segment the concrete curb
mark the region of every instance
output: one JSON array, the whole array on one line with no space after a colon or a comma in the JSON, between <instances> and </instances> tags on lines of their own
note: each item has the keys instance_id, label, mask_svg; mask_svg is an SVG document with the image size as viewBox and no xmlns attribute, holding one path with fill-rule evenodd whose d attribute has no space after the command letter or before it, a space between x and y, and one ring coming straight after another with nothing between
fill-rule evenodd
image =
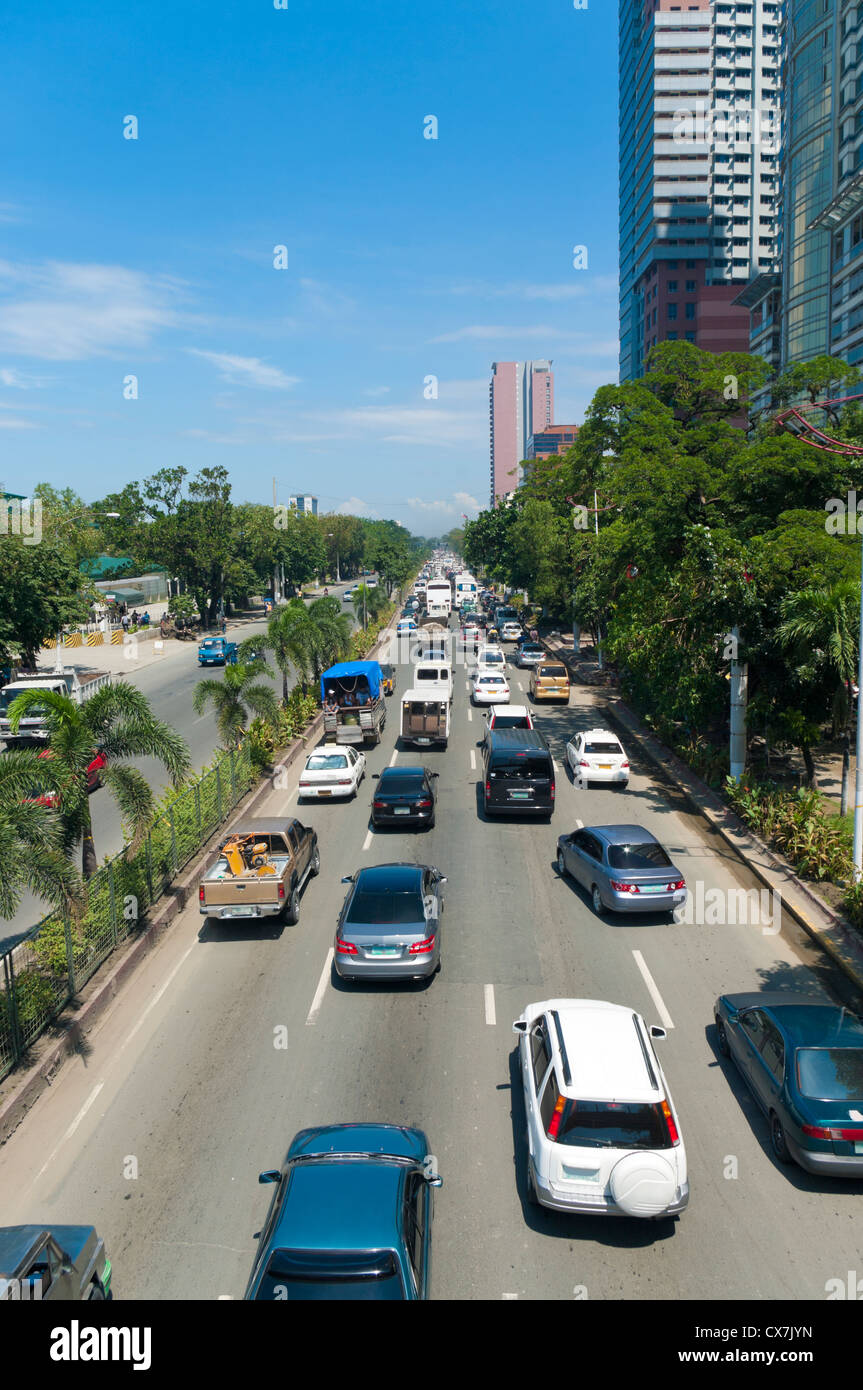
<instances>
[{"instance_id":1,"label":"concrete curb","mask_svg":"<svg viewBox=\"0 0 863 1390\"><path fill-rule=\"evenodd\" d=\"M810 937L833 961L859 990L863 993L863 943L853 927L807 884L797 876L790 863L772 849L743 823L733 810L674 753L649 731L621 697L606 689L589 685L613 723L617 724L651 761L672 777L679 790L766 888L780 891L783 905ZM554 652L569 668L576 665L573 655L562 648ZM794 901L795 897L804 898L807 902ZM811 904L812 912L807 912L807 904Z\"/></svg>"}]
</instances>

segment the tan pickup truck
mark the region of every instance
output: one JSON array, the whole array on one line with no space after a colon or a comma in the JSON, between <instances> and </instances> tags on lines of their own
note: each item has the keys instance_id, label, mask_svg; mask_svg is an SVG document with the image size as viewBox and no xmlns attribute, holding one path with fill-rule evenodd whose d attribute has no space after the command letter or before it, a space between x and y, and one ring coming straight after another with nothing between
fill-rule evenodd
<instances>
[{"instance_id":1,"label":"tan pickup truck","mask_svg":"<svg viewBox=\"0 0 863 1390\"><path fill-rule=\"evenodd\" d=\"M294 924L299 920L300 894L307 879L320 872L320 857L316 832L293 818L253 818L241 823L221 843L217 860L205 873L199 885L199 911L204 916L224 920L282 917L287 923Z\"/></svg>"}]
</instances>

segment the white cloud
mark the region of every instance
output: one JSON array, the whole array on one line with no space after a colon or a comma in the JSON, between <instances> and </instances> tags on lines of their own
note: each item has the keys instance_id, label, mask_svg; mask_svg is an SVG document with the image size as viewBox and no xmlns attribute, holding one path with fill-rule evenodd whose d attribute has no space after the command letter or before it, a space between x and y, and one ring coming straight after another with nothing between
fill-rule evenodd
<instances>
[{"instance_id":1,"label":"white cloud","mask_svg":"<svg viewBox=\"0 0 863 1390\"><path fill-rule=\"evenodd\" d=\"M512 282L502 284L480 281L463 283L449 287L449 293L487 299L508 298L527 300L541 300L553 302L607 295L616 296L618 289L618 277L606 275L596 276L578 272L572 280L565 282L542 284L538 283Z\"/></svg>"},{"instance_id":2,"label":"white cloud","mask_svg":"<svg viewBox=\"0 0 863 1390\"><path fill-rule=\"evenodd\" d=\"M364 389L363 395L371 397L378 397L389 393L391 389L389 386L382 386L380 387Z\"/></svg>"},{"instance_id":3,"label":"white cloud","mask_svg":"<svg viewBox=\"0 0 863 1390\"><path fill-rule=\"evenodd\" d=\"M448 515L460 515L471 512L478 514L481 508L480 503L469 494L462 492L456 492L452 499L427 501L417 497L407 498L405 504L420 513L434 513Z\"/></svg>"},{"instance_id":4,"label":"white cloud","mask_svg":"<svg viewBox=\"0 0 863 1390\"><path fill-rule=\"evenodd\" d=\"M211 443L223 445L238 445L247 444L246 440L241 437L221 434L204 429L195 428L181 431L181 437L202 440Z\"/></svg>"},{"instance_id":5,"label":"white cloud","mask_svg":"<svg viewBox=\"0 0 863 1390\"><path fill-rule=\"evenodd\" d=\"M361 499L356 497L351 497L336 507L335 511L339 514L366 516L372 518L378 518L379 514L365 502Z\"/></svg>"},{"instance_id":6,"label":"white cloud","mask_svg":"<svg viewBox=\"0 0 863 1390\"><path fill-rule=\"evenodd\" d=\"M0 368L0 386L10 389L26 390L43 386L49 379L32 373L26 373L10 368Z\"/></svg>"},{"instance_id":7,"label":"white cloud","mask_svg":"<svg viewBox=\"0 0 863 1390\"><path fill-rule=\"evenodd\" d=\"M191 348L187 348L187 352L203 359L215 366L223 379L233 384L248 385L265 389L289 389L301 379L286 374L280 369L265 364L258 358L221 353Z\"/></svg>"},{"instance_id":8,"label":"white cloud","mask_svg":"<svg viewBox=\"0 0 863 1390\"><path fill-rule=\"evenodd\" d=\"M36 424L29 420L5 417L0 417L0 429L21 430L32 429L37 428Z\"/></svg>"},{"instance_id":9,"label":"white cloud","mask_svg":"<svg viewBox=\"0 0 863 1390\"><path fill-rule=\"evenodd\" d=\"M604 352L611 352L610 340L597 345L588 333L546 325L496 325L480 324L471 325L440 335L428 340L431 344L450 343L472 340L493 343L503 341L516 343L526 339L537 339L543 342L566 344L574 351L590 352L598 350ZM617 353L618 347L616 339L613 343L613 352Z\"/></svg>"},{"instance_id":10,"label":"white cloud","mask_svg":"<svg viewBox=\"0 0 863 1390\"><path fill-rule=\"evenodd\" d=\"M180 283L167 277L151 276L119 266L50 262L40 266L0 265L0 271L11 283L10 295L17 287L20 297L0 302L0 349L46 360L81 360L97 356L112 355L146 347L159 329L175 325L179 320L176 304L181 292Z\"/></svg>"}]
</instances>

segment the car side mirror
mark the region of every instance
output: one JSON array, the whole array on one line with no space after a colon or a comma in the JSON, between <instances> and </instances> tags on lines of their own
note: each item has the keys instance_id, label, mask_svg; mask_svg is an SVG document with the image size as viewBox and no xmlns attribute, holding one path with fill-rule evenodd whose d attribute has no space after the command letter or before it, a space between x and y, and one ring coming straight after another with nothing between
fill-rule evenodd
<instances>
[{"instance_id":1,"label":"car side mirror","mask_svg":"<svg viewBox=\"0 0 863 1390\"><path fill-rule=\"evenodd\" d=\"M524 1020L516 1020L512 1026L513 1032L520 1034L527 1034L528 1030L528 1023Z\"/></svg>"},{"instance_id":2,"label":"car side mirror","mask_svg":"<svg viewBox=\"0 0 863 1390\"><path fill-rule=\"evenodd\" d=\"M260 1173L258 1178L259 1184L268 1184L277 1182L281 1179L281 1174L279 1170L267 1170Z\"/></svg>"},{"instance_id":3,"label":"car side mirror","mask_svg":"<svg viewBox=\"0 0 863 1390\"><path fill-rule=\"evenodd\" d=\"M342 883L351 883L354 881L353 876L344 876L341 880Z\"/></svg>"},{"instance_id":4,"label":"car side mirror","mask_svg":"<svg viewBox=\"0 0 863 1390\"><path fill-rule=\"evenodd\" d=\"M372 775L372 780L376 780L380 778L380 774L376 773Z\"/></svg>"},{"instance_id":5,"label":"car side mirror","mask_svg":"<svg viewBox=\"0 0 863 1390\"><path fill-rule=\"evenodd\" d=\"M667 1032L665 1028L652 1025L649 1030L651 1038L660 1039L665 1039L667 1036Z\"/></svg>"},{"instance_id":6,"label":"car side mirror","mask_svg":"<svg viewBox=\"0 0 863 1390\"><path fill-rule=\"evenodd\" d=\"M441 1188L443 1185L443 1180L442 1176L438 1175L426 1179L428 1186L434 1188Z\"/></svg>"}]
</instances>

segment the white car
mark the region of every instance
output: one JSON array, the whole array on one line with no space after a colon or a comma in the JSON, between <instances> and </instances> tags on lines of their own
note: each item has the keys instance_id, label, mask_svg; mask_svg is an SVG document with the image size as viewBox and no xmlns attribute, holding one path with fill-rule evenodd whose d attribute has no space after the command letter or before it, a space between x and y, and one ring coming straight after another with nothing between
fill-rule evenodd
<instances>
[{"instance_id":1,"label":"white car","mask_svg":"<svg viewBox=\"0 0 863 1390\"><path fill-rule=\"evenodd\" d=\"M527 1199L561 1212L659 1219L678 1215L688 1205L689 1191L686 1156L678 1119L652 1040L666 1037L665 1029L648 1026L632 1008L597 1000L554 999L528 1005L512 1028L519 1036L519 1063L527 1121Z\"/></svg>"},{"instance_id":2,"label":"white car","mask_svg":"<svg viewBox=\"0 0 863 1390\"><path fill-rule=\"evenodd\" d=\"M471 699L474 704L510 703L510 690L509 685L504 675L491 671L486 667L478 667L471 679Z\"/></svg>"},{"instance_id":3,"label":"white car","mask_svg":"<svg viewBox=\"0 0 863 1390\"><path fill-rule=\"evenodd\" d=\"M322 746L308 755L299 783L298 796L299 801L306 799L335 799L341 797L349 798L355 796L366 770L366 758L364 753L351 747L341 748Z\"/></svg>"},{"instance_id":4,"label":"white car","mask_svg":"<svg viewBox=\"0 0 863 1390\"><path fill-rule=\"evenodd\" d=\"M615 734L605 729L597 728L575 734L566 744L566 757L577 785L585 789L591 781L610 783L624 786L628 784L630 772L629 761L619 740Z\"/></svg>"},{"instance_id":5,"label":"white car","mask_svg":"<svg viewBox=\"0 0 863 1390\"><path fill-rule=\"evenodd\" d=\"M416 631L417 627L416 621L412 618L404 618L399 620L396 631L397 635L402 634L407 634Z\"/></svg>"},{"instance_id":6,"label":"white car","mask_svg":"<svg viewBox=\"0 0 863 1390\"><path fill-rule=\"evenodd\" d=\"M531 713L527 706L508 703L505 708L493 706L486 717L486 733L490 732L496 729L519 728L532 730L534 726Z\"/></svg>"},{"instance_id":7,"label":"white car","mask_svg":"<svg viewBox=\"0 0 863 1390\"><path fill-rule=\"evenodd\" d=\"M476 663L477 669L484 668L500 673L504 673L506 669L506 659L502 650L498 647L491 645L482 645L476 655Z\"/></svg>"},{"instance_id":8,"label":"white car","mask_svg":"<svg viewBox=\"0 0 863 1390\"><path fill-rule=\"evenodd\" d=\"M522 635L522 627L520 623L512 621L505 621L501 631L501 638L506 641L515 641Z\"/></svg>"}]
</instances>

